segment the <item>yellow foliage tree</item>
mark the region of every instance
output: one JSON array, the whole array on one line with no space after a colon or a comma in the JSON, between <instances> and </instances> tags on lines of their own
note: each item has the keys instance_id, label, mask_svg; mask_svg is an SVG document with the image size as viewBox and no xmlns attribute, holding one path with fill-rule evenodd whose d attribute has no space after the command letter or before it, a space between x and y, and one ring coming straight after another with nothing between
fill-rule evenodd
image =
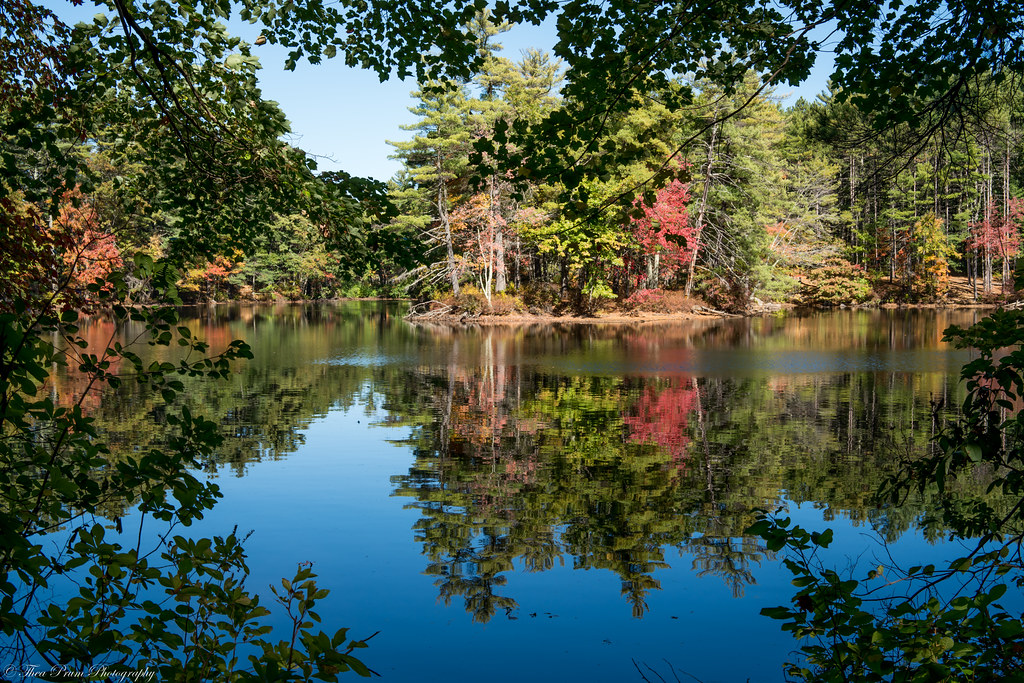
<instances>
[{"instance_id":1,"label":"yellow foliage tree","mask_svg":"<svg viewBox=\"0 0 1024 683\"><path fill-rule=\"evenodd\" d=\"M944 227L944 221L930 212L915 223L913 236L914 249L919 271L914 286L917 294L923 298L932 299L939 299L945 296L949 286L949 259L957 253L950 243Z\"/></svg>"}]
</instances>

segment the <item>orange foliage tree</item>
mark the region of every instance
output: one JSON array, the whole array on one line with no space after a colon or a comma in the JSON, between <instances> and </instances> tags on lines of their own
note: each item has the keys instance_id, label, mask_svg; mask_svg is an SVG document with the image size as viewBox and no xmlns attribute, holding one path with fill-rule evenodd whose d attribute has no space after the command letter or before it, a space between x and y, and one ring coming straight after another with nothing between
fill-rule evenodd
<instances>
[{"instance_id":1,"label":"orange foliage tree","mask_svg":"<svg viewBox=\"0 0 1024 683\"><path fill-rule=\"evenodd\" d=\"M16 194L0 198L0 251L4 258L0 260L1 301L6 309L15 299L36 300L59 298L62 305L75 306L88 304L91 297L86 287L98 278L103 278L124 266L115 236L103 227L95 209L76 189L63 194L57 216L51 219L43 215L38 207Z\"/></svg>"},{"instance_id":2,"label":"orange foliage tree","mask_svg":"<svg viewBox=\"0 0 1024 683\"><path fill-rule=\"evenodd\" d=\"M508 226L506 219L502 216L493 197L485 193L477 193L457 207L451 214L451 228L456 239L467 245L463 264L475 274L480 288L490 303L492 290L503 291L506 278L505 267L505 232Z\"/></svg>"},{"instance_id":3,"label":"orange foliage tree","mask_svg":"<svg viewBox=\"0 0 1024 683\"><path fill-rule=\"evenodd\" d=\"M99 278L103 278L124 266L116 238L102 225L95 207L76 190L65 192L58 217L54 221L53 230L66 247L63 253L63 261L70 279L70 289L84 299L88 298L86 287Z\"/></svg>"}]
</instances>

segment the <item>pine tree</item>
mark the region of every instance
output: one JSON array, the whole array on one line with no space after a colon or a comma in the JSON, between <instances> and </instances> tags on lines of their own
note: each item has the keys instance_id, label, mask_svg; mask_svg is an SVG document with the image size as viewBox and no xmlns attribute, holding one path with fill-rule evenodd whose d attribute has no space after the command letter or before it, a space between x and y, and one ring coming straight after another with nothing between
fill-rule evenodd
<instances>
[{"instance_id":1,"label":"pine tree","mask_svg":"<svg viewBox=\"0 0 1024 683\"><path fill-rule=\"evenodd\" d=\"M458 295L460 269L456 258L450 220L453 199L462 191L467 170L471 136L467 123L470 111L464 86L449 82L428 84L413 95L420 97L420 103L409 110L421 120L402 129L419 132L410 141L388 142L397 149L393 157L402 160L406 166L410 189L418 193L426 200L421 208L429 211L421 214L406 214L408 218L425 225L425 237L429 242L445 247L445 258L440 272L448 279L454 294Z\"/></svg>"}]
</instances>

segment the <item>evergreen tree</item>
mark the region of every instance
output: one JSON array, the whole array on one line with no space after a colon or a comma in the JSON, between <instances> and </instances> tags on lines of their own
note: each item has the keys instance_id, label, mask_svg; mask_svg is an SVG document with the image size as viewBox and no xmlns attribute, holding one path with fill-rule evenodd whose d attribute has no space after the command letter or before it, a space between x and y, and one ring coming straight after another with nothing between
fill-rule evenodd
<instances>
[{"instance_id":1,"label":"evergreen tree","mask_svg":"<svg viewBox=\"0 0 1024 683\"><path fill-rule=\"evenodd\" d=\"M397 150L393 157L402 160L407 169L410 189L420 194L425 201L418 202L418 208L427 210L423 213L405 215L415 224L425 226L424 237L430 244L442 246L445 250L444 261L440 263L441 277L447 279L454 293L458 295L461 266L455 255L450 216L454 199L464 190L471 136L468 120L471 112L464 86L452 82L427 84L415 94L421 102L409 110L421 120L402 129L418 132L410 141L388 142Z\"/></svg>"}]
</instances>

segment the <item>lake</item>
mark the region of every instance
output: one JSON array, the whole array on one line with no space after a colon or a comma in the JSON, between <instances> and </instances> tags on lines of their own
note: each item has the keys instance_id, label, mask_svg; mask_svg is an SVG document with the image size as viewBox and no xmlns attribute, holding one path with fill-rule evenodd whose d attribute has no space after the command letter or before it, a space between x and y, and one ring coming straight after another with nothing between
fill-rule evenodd
<instances>
[{"instance_id":1,"label":"lake","mask_svg":"<svg viewBox=\"0 0 1024 683\"><path fill-rule=\"evenodd\" d=\"M797 642L758 610L789 602L790 576L759 539L744 535L759 509L783 509L806 528L836 530L829 559L862 575L884 554L915 565L961 554L938 529L921 525L924 507L875 510L870 496L901 456L921 452L963 398L957 372L969 356L940 342L948 324L968 325L983 317L981 311L840 311L800 316L625 325L551 325L454 328L411 325L402 318L405 303L349 302L321 304L210 307L187 312L183 323L218 349L235 337L248 341L257 358L238 365L229 383L188 382L188 401L230 437L204 475L218 482L225 497L189 534L222 534L248 530L252 589L293 576L297 562L312 562L321 586L332 591L321 607L325 631L348 625L354 638L380 631L360 657L389 681L643 680L636 668L705 681L777 681ZM160 436L161 400L128 388L93 405L115 449L133 450ZM100 342L116 331L110 323L94 318L82 325L85 337Z\"/></svg>"}]
</instances>

